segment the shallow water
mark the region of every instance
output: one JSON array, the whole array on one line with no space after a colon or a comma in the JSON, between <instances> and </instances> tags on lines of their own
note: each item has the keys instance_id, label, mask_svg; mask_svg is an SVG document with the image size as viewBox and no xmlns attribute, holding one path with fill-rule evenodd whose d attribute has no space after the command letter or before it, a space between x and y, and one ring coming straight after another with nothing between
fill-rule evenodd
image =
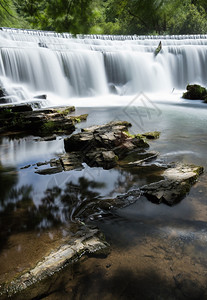
<instances>
[{"instance_id":1,"label":"shallow water","mask_svg":"<svg viewBox=\"0 0 207 300\"><path fill-rule=\"evenodd\" d=\"M71 271L67 269L61 273L58 282L49 281L54 286L43 293L50 294L47 299L135 299L139 298L148 299L206 299L206 284L207 262L206 256L207 236L207 213L206 190L207 176L205 171L186 198L178 204L172 207L152 204L142 197L134 204L125 208L112 211L110 216L104 216L100 210L98 220L91 222L101 228L112 247L111 255L105 260L91 258L74 267L74 274L69 275ZM159 175L150 173L141 174L136 170L129 170L117 168L107 171L100 168L91 169L85 164L83 170L50 175L36 175L36 163L50 160L64 151L62 138L47 142L29 137L10 138L2 137L0 147L1 167L0 171L1 181L0 211L1 219L1 243L0 264L5 263L0 272L0 279L3 280L28 267L53 245L70 230L75 218L81 218L81 212L87 202L106 197L113 197L134 187L139 187L154 180ZM150 150L160 151L159 162L169 162L176 161L201 165L207 167L206 155L207 143L207 107L198 102L192 103L187 101L186 103L178 102L174 104L155 102L135 108L132 104L122 107L109 107L77 108L76 113L89 113L88 121L78 125L78 131L83 127L115 120L126 120L132 123L131 134L155 130L161 131L160 139L150 143ZM30 244L29 240L35 242Z\"/></svg>"}]
</instances>

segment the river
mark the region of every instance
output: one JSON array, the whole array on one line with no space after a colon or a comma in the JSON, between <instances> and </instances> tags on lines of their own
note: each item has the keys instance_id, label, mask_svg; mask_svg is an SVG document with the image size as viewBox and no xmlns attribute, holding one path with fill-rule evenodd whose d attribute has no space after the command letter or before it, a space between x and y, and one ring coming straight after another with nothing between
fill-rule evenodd
<instances>
[{"instance_id":1,"label":"river","mask_svg":"<svg viewBox=\"0 0 207 300\"><path fill-rule=\"evenodd\" d=\"M48 99L43 105L76 105L76 114L89 113L87 121L77 125L76 133L83 127L100 124L115 120L125 120L132 123L131 134L157 130L161 132L160 139L150 142L150 149L160 152L158 161L166 163L175 161L204 166L205 170L186 198L172 208L164 204L157 205L150 202L143 196L135 203L125 208L112 210L110 214L105 214L100 210L98 214L90 216L87 222L100 228L111 245L111 252L107 258L90 258L62 271L56 276L50 278L46 288L39 287L37 291L38 299L192 299L207 299L206 289L207 261L206 255L207 235L207 204L206 200L207 184L206 163L207 135L207 106L199 100L194 102L180 98L187 82L196 82L205 85L207 76L205 65L207 46L206 36L167 37L162 37L163 51L154 59L153 49L157 46L159 39L146 39L136 38L129 40L122 39L118 41L88 37L74 39L70 36L53 36L13 32L6 30L0 34L1 50L0 70L2 82L13 102L26 101L36 95L46 92ZM40 175L36 173L38 163L45 162L64 152L63 136L51 141L42 140L37 137L14 135L0 138L1 180L0 212L1 218L0 269L0 280L11 279L15 274L28 268L48 250L57 245L59 238L72 231L76 209L81 201L113 197L153 181L156 175L150 170L143 174L129 170L124 170L118 167L110 170L99 168L90 168L85 164L84 169L50 175ZM56 191L58 187L67 196L75 192L80 202L63 202ZM38 42L44 43L48 48L38 46Z\"/></svg>"}]
</instances>

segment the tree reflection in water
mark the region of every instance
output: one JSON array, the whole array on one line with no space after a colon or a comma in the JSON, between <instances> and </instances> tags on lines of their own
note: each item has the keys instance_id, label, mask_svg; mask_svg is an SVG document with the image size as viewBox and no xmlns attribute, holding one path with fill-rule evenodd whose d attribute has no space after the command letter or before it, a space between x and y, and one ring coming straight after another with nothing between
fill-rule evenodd
<instances>
[{"instance_id":1,"label":"tree reflection in water","mask_svg":"<svg viewBox=\"0 0 207 300\"><path fill-rule=\"evenodd\" d=\"M101 188L105 184L93 181L90 181L83 177L80 177L77 184L70 182L68 182L62 190L56 186L46 190L39 206L36 206L33 201L33 195L34 193L32 185L25 185L19 188L15 187L17 183L17 176L11 180L10 176L5 171L3 175L0 171L0 176L3 176L4 181L8 181L5 189L3 193L1 193L0 228L1 241L0 248L4 247L10 235L16 233L25 231L38 230L49 228L71 221L75 221L76 216L80 215L87 203L92 203L101 195L97 192L92 191L92 189Z\"/></svg>"},{"instance_id":2,"label":"tree reflection in water","mask_svg":"<svg viewBox=\"0 0 207 300\"><path fill-rule=\"evenodd\" d=\"M35 185L28 185L18 186L18 178L16 169L6 170L0 165L0 186L1 190L0 201L0 226L1 248L5 243L10 235L16 233L35 230L37 231L58 226L70 222L83 221L90 216L95 214L99 215L107 212L111 205L109 200L103 201L103 198L110 199L114 197L118 194L122 194L126 192L131 188L140 186L148 182L147 175L135 168L125 170L121 169L111 170L112 174L108 177L108 173L103 173L103 177L99 176L99 181L91 180L84 177L82 172L75 184L72 179L59 187L55 184L50 188L46 189L43 196L39 199L38 204L34 201L35 190ZM110 188L106 188L111 180ZM149 170L149 175L152 171Z\"/></svg>"}]
</instances>

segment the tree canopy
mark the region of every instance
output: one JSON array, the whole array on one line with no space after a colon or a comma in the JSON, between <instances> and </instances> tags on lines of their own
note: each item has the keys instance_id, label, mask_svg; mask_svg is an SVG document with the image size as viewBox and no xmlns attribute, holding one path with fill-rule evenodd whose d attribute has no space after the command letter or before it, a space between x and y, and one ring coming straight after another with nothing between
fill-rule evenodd
<instances>
[{"instance_id":1,"label":"tree canopy","mask_svg":"<svg viewBox=\"0 0 207 300\"><path fill-rule=\"evenodd\" d=\"M0 26L11 27L18 27L57 31L60 32L102 34L197 34L207 33L207 0L108 0L52 0L48 1L42 0L0 0Z\"/></svg>"}]
</instances>

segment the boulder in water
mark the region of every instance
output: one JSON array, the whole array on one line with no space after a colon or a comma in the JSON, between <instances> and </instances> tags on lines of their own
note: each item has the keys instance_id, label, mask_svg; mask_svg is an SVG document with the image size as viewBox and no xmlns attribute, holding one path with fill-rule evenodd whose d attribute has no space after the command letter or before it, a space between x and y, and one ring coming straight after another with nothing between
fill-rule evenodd
<instances>
[{"instance_id":1,"label":"boulder in water","mask_svg":"<svg viewBox=\"0 0 207 300\"><path fill-rule=\"evenodd\" d=\"M183 93L183 95L182 97L186 99L195 100L204 100L204 102L207 102L207 89L199 85L195 84L191 85L187 85L186 90L187 88L187 92Z\"/></svg>"},{"instance_id":2,"label":"boulder in water","mask_svg":"<svg viewBox=\"0 0 207 300\"><path fill-rule=\"evenodd\" d=\"M187 193L189 193L191 186L195 183L198 178L203 172L203 167L191 165L178 164L166 169L163 174L164 179L157 182L146 185L141 188L144 194L149 200L158 204L162 202L170 206L171 206L177 203L185 197Z\"/></svg>"},{"instance_id":3,"label":"boulder in water","mask_svg":"<svg viewBox=\"0 0 207 300\"><path fill-rule=\"evenodd\" d=\"M89 128L82 129L82 132L65 139L64 142L66 152L70 153L75 151L82 155L82 161L87 163L90 167L103 167L104 169L108 169L112 168L117 165L117 160L125 157L128 153L137 149L150 147L149 146L144 137L140 135L136 136L130 135L127 130L132 125L128 122L124 121L115 121L106 124L97 126L93 126Z\"/></svg>"}]
</instances>

